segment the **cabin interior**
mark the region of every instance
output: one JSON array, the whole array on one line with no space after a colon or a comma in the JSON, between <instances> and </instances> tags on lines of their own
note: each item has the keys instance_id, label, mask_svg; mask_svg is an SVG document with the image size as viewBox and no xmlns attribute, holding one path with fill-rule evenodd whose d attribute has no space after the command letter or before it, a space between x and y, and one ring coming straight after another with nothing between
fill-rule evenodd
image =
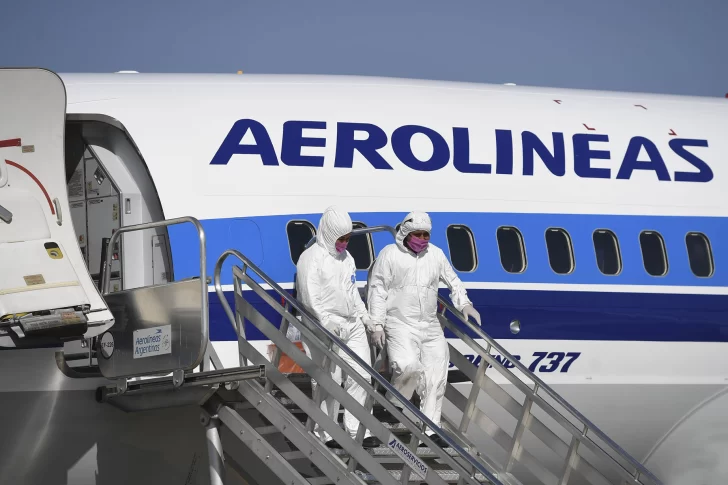
<instances>
[{"instance_id":1,"label":"cabin interior","mask_svg":"<svg viewBox=\"0 0 728 485\"><path fill-rule=\"evenodd\" d=\"M95 283L99 285L104 249L114 232L123 226L164 220L163 210L155 187L142 156L132 139L121 123L111 118L95 115L67 115L65 135L65 165L70 209L78 243L89 271ZM166 227L125 234L113 247L109 292L160 284L173 280L169 238ZM139 271L138 261L143 261L143 271Z\"/></svg>"}]
</instances>

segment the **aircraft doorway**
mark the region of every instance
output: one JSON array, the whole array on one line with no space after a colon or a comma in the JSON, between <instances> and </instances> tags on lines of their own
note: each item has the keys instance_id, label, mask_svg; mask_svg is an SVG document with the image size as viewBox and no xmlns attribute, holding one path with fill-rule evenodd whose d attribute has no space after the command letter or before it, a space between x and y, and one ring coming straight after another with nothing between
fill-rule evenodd
<instances>
[{"instance_id":1,"label":"aircraft doorway","mask_svg":"<svg viewBox=\"0 0 728 485\"><path fill-rule=\"evenodd\" d=\"M115 120L101 120L94 116L69 115L66 124L65 155L67 185L71 214L78 243L88 270L95 284L100 288L100 276L108 240L120 227L163 220L164 216L157 193L142 157L125 129ZM172 281L171 255L166 227L123 235L111 250L112 256L109 291L113 292Z\"/></svg>"}]
</instances>

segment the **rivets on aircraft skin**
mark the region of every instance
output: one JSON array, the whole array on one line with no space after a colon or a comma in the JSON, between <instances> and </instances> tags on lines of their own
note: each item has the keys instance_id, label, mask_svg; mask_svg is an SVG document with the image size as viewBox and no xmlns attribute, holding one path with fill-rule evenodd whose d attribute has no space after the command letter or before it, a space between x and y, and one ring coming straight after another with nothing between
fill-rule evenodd
<instances>
[{"instance_id":1,"label":"rivets on aircraft skin","mask_svg":"<svg viewBox=\"0 0 728 485\"><path fill-rule=\"evenodd\" d=\"M591 127L590 127L585 123L583 123L583 125L586 129L590 131L594 131L596 129Z\"/></svg>"}]
</instances>

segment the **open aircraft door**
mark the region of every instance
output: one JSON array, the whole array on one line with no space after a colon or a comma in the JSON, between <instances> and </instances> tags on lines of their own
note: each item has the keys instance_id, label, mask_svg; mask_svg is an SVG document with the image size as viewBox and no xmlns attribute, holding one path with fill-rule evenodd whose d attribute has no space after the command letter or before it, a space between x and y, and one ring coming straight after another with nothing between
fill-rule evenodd
<instances>
[{"instance_id":1,"label":"open aircraft door","mask_svg":"<svg viewBox=\"0 0 728 485\"><path fill-rule=\"evenodd\" d=\"M114 320L90 275L78 246L68 201L64 155L64 133L66 118L66 88L58 75L48 70L35 68L0 69L0 347L28 348L57 345L65 341L94 337L113 325Z\"/></svg>"}]
</instances>

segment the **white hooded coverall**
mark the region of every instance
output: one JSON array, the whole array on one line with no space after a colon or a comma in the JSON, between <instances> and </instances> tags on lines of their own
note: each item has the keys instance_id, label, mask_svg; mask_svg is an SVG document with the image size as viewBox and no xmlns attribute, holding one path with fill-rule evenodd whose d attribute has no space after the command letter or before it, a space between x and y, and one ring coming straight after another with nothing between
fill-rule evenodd
<instances>
[{"instance_id":1,"label":"white hooded coverall","mask_svg":"<svg viewBox=\"0 0 728 485\"><path fill-rule=\"evenodd\" d=\"M351 232L353 227L349 214L335 207L329 207L322 216L317 233L316 243L303 252L297 263L297 289L299 299L306 309L313 313L324 326L334 333L363 360L371 365L371 355L366 332L362 318L368 319L367 310L360 296L356 283L356 269L354 259L346 250L341 253L337 252L335 246L337 239ZM358 402L364 406L367 392L348 375L343 388ZM337 422L340 404L327 394L327 398L321 402L321 409ZM360 422L346 409L344 415L344 426L353 439L356 435ZM317 347L302 339L307 353L321 367L325 354ZM370 380L370 375L339 348L334 347L338 354L361 375ZM314 431L325 443L332 438L317 424ZM337 365L331 375L336 383L342 384L342 370ZM368 429L364 438L372 436ZM317 382L312 381L315 390Z\"/></svg>"},{"instance_id":2,"label":"white hooded coverall","mask_svg":"<svg viewBox=\"0 0 728 485\"><path fill-rule=\"evenodd\" d=\"M396 244L391 244L382 249L375 263L370 276L368 297L371 326L384 325L389 360L393 371L392 385L406 398L410 399L415 389L421 399L421 411L439 427L443 400L445 393L449 363L449 351L443 330L437 318L437 301L439 281L443 281L451 290L450 297L458 311L471 304L464 287L441 249L431 243L417 255L404 245L405 236L414 231L431 231L430 217L424 212L414 212L407 215L396 237Z\"/></svg>"}]
</instances>

